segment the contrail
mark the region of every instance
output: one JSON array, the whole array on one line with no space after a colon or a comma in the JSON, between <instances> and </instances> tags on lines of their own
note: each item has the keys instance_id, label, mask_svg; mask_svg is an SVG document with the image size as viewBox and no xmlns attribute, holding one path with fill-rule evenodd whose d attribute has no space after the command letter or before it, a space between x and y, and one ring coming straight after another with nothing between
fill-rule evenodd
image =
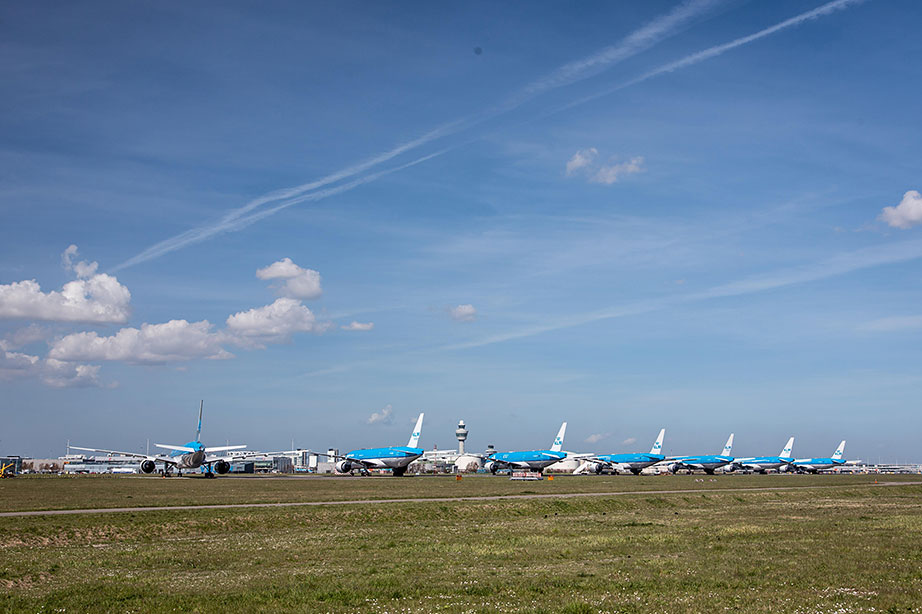
<instances>
[{"instance_id":1,"label":"contrail","mask_svg":"<svg viewBox=\"0 0 922 614\"><path fill-rule=\"evenodd\" d=\"M766 37L783 30L788 29L864 2L867 0L834 0L815 9L806 12L750 35L738 38L730 42L708 48L652 70L636 78L607 89L576 100L554 110L549 115L557 113L641 83L658 76L697 64L720 55L726 52Z\"/></svg>"},{"instance_id":2,"label":"contrail","mask_svg":"<svg viewBox=\"0 0 922 614\"><path fill-rule=\"evenodd\" d=\"M331 188L319 189L364 172L437 139L453 135L511 111L539 95L584 79L645 50L677 32L680 27L716 4L720 0L689 0L672 11L637 30L619 43L581 60L569 63L530 84L502 103L478 115L468 116L442 125L413 140L400 145L368 160L309 183L268 193L228 213L215 223L190 230L158 243L111 269L115 271L144 262L220 234L240 229L295 204L323 199L439 156L476 139L471 139L396 167L380 171ZM549 116L668 73L699 63L775 33L847 8L866 0L834 0L823 5L750 35L703 50L657 68L627 82L572 102L542 115ZM250 214L265 204L283 201L275 206Z\"/></svg>"},{"instance_id":3,"label":"contrail","mask_svg":"<svg viewBox=\"0 0 922 614\"><path fill-rule=\"evenodd\" d=\"M464 350L519 339L605 320L644 314L679 305L699 302L727 297L747 295L838 276L883 265L912 261L922 258L922 241L906 241L899 243L870 247L850 252L841 253L817 262L803 266L785 269L716 286L691 294L648 299L624 305L570 317L551 324L532 327L467 342L443 346L440 350Z\"/></svg>"},{"instance_id":4,"label":"contrail","mask_svg":"<svg viewBox=\"0 0 922 614\"><path fill-rule=\"evenodd\" d=\"M353 189L358 186L421 163L446 153L449 149L443 149L398 166L376 172L337 186L311 192L285 200L271 208L265 209L244 215L243 208L236 210L237 215L228 214L217 223L210 226L204 226L186 231L151 247L111 269L112 272L150 260L181 248L227 232L237 231L279 211L299 203L320 200ZM265 200L264 204L275 200Z\"/></svg>"},{"instance_id":5,"label":"contrail","mask_svg":"<svg viewBox=\"0 0 922 614\"><path fill-rule=\"evenodd\" d=\"M580 60L566 64L530 84L503 102L478 114L470 115L439 126L417 138L399 145L374 157L311 182L267 193L227 213L215 223L190 230L160 242L113 268L114 271L138 264L222 233L239 229L267 215L247 216L253 211L273 202L299 200L269 209L273 213L290 205L307 200L319 200L429 159L435 156L425 156L405 165L375 174L371 179L347 183L344 189L321 190L316 198L302 198L307 193L312 193L330 185L353 177L436 140L470 129L491 119L509 112L543 93L590 77L609 67L645 50L679 31L681 27L726 0L687 0L665 15L636 30L619 43ZM236 224L243 219L250 219L248 223ZM454 148L445 148L439 155Z\"/></svg>"},{"instance_id":6,"label":"contrail","mask_svg":"<svg viewBox=\"0 0 922 614\"><path fill-rule=\"evenodd\" d=\"M876 267L922 259L922 241L917 240L871 247L837 254L822 260L796 267L787 268L718 285L694 293L651 298L560 319L551 324L534 326L464 342L407 351L391 356L420 356L439 351L455 351L472 349L526 338L546 333L607 320L646 314L674 307L728 297L742 296L829 278ZM379 364L379 359L371 359L333 366L302 374L308 378L343 372L359 367Z\"/></svg>"}]
</instances>

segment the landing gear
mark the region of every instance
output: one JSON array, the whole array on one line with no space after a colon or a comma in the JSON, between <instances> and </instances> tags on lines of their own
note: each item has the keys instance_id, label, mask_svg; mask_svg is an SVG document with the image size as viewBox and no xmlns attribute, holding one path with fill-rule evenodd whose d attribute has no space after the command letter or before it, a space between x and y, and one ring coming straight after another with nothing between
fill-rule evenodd
<instances>
[{"instance_id":1,"label":"landing gear","mask_svg":"<svg viewBox=\"0 0 922 614\"><path fill-rule=\"evenodd\" d=\"M205 473L205 477L208 479L212 479L216 478L216 476L213 472L209 471Z\"/></svg>"},{"instance_id":2,"label":"landing gear","mask_svg":"<svg viewBox=\"0 0 922 614\"><path fill-rule=\"evenodd\" d=\"M397 467L392 470L392 475L396 477L401 477L405 475L407 468L405 467Z\"/></svg>"},{"instance_id":3,"label":"landing gear","mask_svg":"<svg viewBox=\"0 0 922 614\"><path fill-rule=\"evenodd\" d=\"M639 475L641 470L639 469L634 468L630 468L630 472L634 475Z\"/></svg>"},{"instance_id":4,"label":"landing gear","mask_svg":"<svg viewBox=\"0 0 922 614\"><path fill-rule=\"evenodd\" d=\"M715 470L712 468L710 469L704 469L704 472L708 475L713 475L715 474Z\"/></svg>"}]
</instances>

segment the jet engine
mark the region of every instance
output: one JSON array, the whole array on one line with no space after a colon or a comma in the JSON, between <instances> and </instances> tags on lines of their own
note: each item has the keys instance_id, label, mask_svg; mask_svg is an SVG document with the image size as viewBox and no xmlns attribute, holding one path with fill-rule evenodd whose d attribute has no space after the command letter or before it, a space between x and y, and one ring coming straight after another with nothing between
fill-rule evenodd
<instances>
[{"instance_id":1,"label":"jet engine","mask_svg":"<svg viewBox=\"0 0 922 614\"><path fill-rule=\"evenodd\" d=\"M492 474L496 474L498 468L499 468L497 463L493 461L489 461L485 463L484 468Z\"/></svg>"},{"instance_id":2,"label":"jet engine","mask_svg":"<svg viewBox=\"0 0 922 614\"><path fill-rule=\"evenodd\" d=\"M336 470L341 473L348 473L352 470L353 466L351 462L347 460L343 460L336 463L335 466Z\"/></svg>"},{"instance_id":3,"label":"jet engine","mask_svg":"<svg viewBox=\"0 0 922 614\"><path fill-rule=\"evenodd\" d=\"M668 471L673 474L676 474L677 472L682 466L680 463L672 463L667 466Z\"/></svg>"},{"instance_id":4,"label":"jet engine","mask_svg":"<svg viewBox=\"0 0 922 614\"><path fill-rule=\"evenodd\" d=\"M230 468L230 463L224 460L220 460L214 463L214 471L218 474L223 475L229 472L231 467Z\"/></svg>"},{"instance_id":5,"label":"jet engine","mask_svg":"<svg viewBox=\"0 0 922 614\"><path fill-rule=\"evenodd\" d=\"M148 474L155 472L156 465L154 461L150 460L145 460L140 463L140 469L143 473Z\"/></svg>"}]
</instances>

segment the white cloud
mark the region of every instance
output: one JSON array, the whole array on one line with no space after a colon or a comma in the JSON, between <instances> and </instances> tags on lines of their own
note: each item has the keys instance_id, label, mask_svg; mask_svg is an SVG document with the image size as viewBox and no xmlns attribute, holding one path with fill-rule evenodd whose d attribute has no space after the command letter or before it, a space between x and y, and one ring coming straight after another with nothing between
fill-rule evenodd
<instances>
[{"instance_id":1,"label":"white cloud","mask_svg":"<svg viewBox=\"0 0 922 614\"><path fill-rule=\"evenodd\" d=\"M878 219L882 220L891 226L896 228L907 229L917 224L922 223L922 195L919 191L911 190L905 193L899 205L884 207Z\"/></svg>"},{"instance_id":2,"label":"white cloud","mask_svg":"<svg viewBox=\"0 0 922 614\"><path fill-rule=\"evenodd\" d=\"M34 324L30 324L29 326L19 329L8 335L4 339L0 339L0 349L4 349L8 350L20 348L31 343L49 338L52 333L48 328Z\"/></svg>"},{"instance_id":3,"label":"white cloud","mask_svg":"<svg viewBox=\"0 0 922 614\"><path fill-rule=\"evenodd\" d=\"M592 434L585 439L585 442L591 444L595 444L601 441L610 437L611 433L596 433Z\"/></svg>"},{"instance_id":4,"label":"white cloud","mask_svg":"<svg viewBox=\"0 0 922 614\"><path fill-rule=\"evenodd\" d=\"M37 356L7 351L0 347L0 380L39 378L47 384L54 387L80 387L99 386L98 374L99 366L66 363L53 359L42 360Z\"/></svg>"},{"instance_id":5,"label":"white cloud","mask_svg":"<svg viewBox=\"0 0 922 614\"><path fill-rule=\"evenodd\" d=\"M593 147L586 149L577 151L566 164L566 175L571 176L578 170L587 166L593 162L598 153L597 149Z\"/></svg>"},{"instance_id":6,"label":"white cloud","mask_svg":"<svg viewBox=\"0 0 922 614\"><path fill-rule=\"evenodd\" d=\"M322 332L327 329L327 324L318 324L313 313L299 301L291 298L279 298L272 304L242 312L229 316L226 321L228 333L244 345L254 345L260 347L269 342L286 342L294 332Z\"/></svg>"},{"instance_id":7,"label":"white cloud","mask_svg":"<svg viewBox=\"0 0 922 614\"><path fill-rule=\"evenodd\" d=\"M65 284L60 291L42 292L40 286L34 279L0 285L0 319L23 319L45 321L109 323L122 323L128 320L130 309L130 292L115 277L104 274L98 274L86 279L79 279Z\"/></svg>"},{"instance_id":8,"label":"white cloud","mask_svg":"<svg viewBox=\"0 0 922 614\"><path fill-rule=\"evenodd\" d=\"M914 315L910 316L898 316L883 318L867 323L860 327L863 330L879 332L892 332L922 329L922 315Z\"/></svg>"},{"instance_id":9,"label":"white cloud","mask_svg":"<svg viewBox=\"0 0 922 614\"><path fill-rule=\"evenodd\" d=\"M127 327L110 336L102 336L93 331L70 334L54 342L48 354L50 361L69 363L88 361L120 361L132 364L164 364L200 359L225 359L234 357L224 346L233 345L249 348L264 348L267 344L287 342L295 332L321 332L327 329L327 324L317 322L313 313L299 301L291 298L279 298L272 304L236 313L227 318L225 330L217 330L206 320L195 322L175 320L160 324L142 324L139 328ZM87 370L82 369L84 378L91 375Z\"/></svg>"},{"instance_id":10,"label":"white cloud","mask_svg":"<svg viewBox=\"0 0 922 614\"><path fill-rule=\"evenodd\" d=\"M73 271L79 279L84 279L94 276L98 268L98 264L96 261L89 263L85 261L73 262L73 258L78 255L78 249L76 245L72 244L62 253L62 264L66 270Z\"/></svg>"},{"instance_id":11,"label":"white cloud","mask_svg":"<svg viewBox=\"0 0 922 614\"><path fill-rule=\"evenodd\" d=\"M322 296L321 277L318 271L303 268L294 263L291 259L286 257L256 272L257 277L264 280L271 280L280 279L285 281L278 289L280 294L286 297L302 299L315 299Z\"/></svg>"},{"instance_id":12,"label":"white cloud","mask_svg":"<svg viewBox=\"0 0 922 614\"><path fill-rule=\"evenodd\" d=\"M450 308L450 314L452 318L458 321L469 322L475 320L477 313L476 308L470 304L463 304Z\"/></svg>"},{"instance_id":13,"label":"white cloud","mask_svg":"<svg viewBox=\"0 0 922 614\"><path fill-rule=\"evenodd\" d=\"M12 351L30 343L50 337L50 330L33 324L0 339L0 378L36 377L53 386L99 385L98 374L100 367L82 363L88 361L119 361L131 364L165 364L200 359L225 359L234 356L224 347L229 345L250 348L264 348L267 344L287 342L297 332L324 332L331 323L318 322L314 314L295 297L285 296L268 305L232 314L226 320L226 328L217 330L206 320L195 322L179 319L157 324L144 323L137 327L125 327L110 335L102 335L95 331L72 333L53 341L46 358ZM60 292L43 293L37 282L29 280L0 286L0 318L105 323L126 321L129 315L130 292L115 277L96 273L98 264L75 261L79 250L72 244L62 255L62 265L80 278L64 285ZM260 278L285 280L281 293L314 298L321 294L319 273L299 266L286 258L256 272ZM371 330L373 323L353 322L347 330Z\"/></svg>"},{"instance_id":14,"label":"white cloud","mask_svg":"<svg viewBox=\"0 0 922 614\"><path fill-rule=\"evenodd\" d=\"M374 327L374 322L362 323L354 321L349 324L341 327L343 330L354 331L371 331Z\"/></svg>"},{"instance_id":15,"label":"white cloud","mask_svg":"<svg viewBox=\"0 0 922 614\"><path fill-rule=\"evenodd\" d=\"M635 443L636 443L637 439L633 437L630 437L622 441L622 445L626 445L624 446L631 445Z\"/></svg>"},{"instance_id":16,"label":"white cloud","mask_svg":"<svg viewBox=\"0 0 922 614\"><path fill-rule=\"evenodd\" d=\"M591 176L590 181L607 185L615 183L622 177L626 175L638 173L643 170L644 157L638 156L632 158L628 161L612 165L602 166Z\"/></svg>"},{"instance_id":17,"label":"white cloud","mask_svg":"<svg viewBox=\"0 0 922 614\"><path fill-rule=\"evenodd\" d=\"M44 361L44 373L42 378L45 383L51 386L60 388L67 387L96 387L100 386L98 375L100 369L98 365L75 364L64 362L49 358Z\"/></svg>"},{"instance_id":18,"label":"white cloud","mask_svg":"<svg viewBox=\"0 0 922 614\"><path fill-rule=\"evenodd\" d=\"M67 362L84 361L122 361L134 364L159 364L203 358L212 359L221 359L233 357L222 346L225 336L212 330L212 326L208 321L190 322L183 320L173 320L160 324L142 324L140 328L124 328L111 336L100 336L95 332L84 332L68 335L54 342L49 353L49 358Z\"/></svg>"},{"instance_id":19,"label":"white cloud","mask_svg":"<svg viewBox=\"0 0 922 614\"><path fill-rule=\"evenodd\" d=\"M388 404L378 412L373 412L367 420L367 424L383 424L387 425L392 424L393 420L392 413L392 406Z\"/></svg>"},{"instance_id":20,"label":"white cloud","mask_svg":"<svg viewBox=\"0 0 922 614\"><path fill-rule=\"evenodd\" d=\"M566 175L570 177L577 175L586 177L590 182L608 185L614 184L626 175L635 174L643 171L644 158L640 156L633 157L629 160L613 164L599 164L595 162L599 151L593 147L577 151L567 163L566 168Z\"/></svg>"}]
</instances>

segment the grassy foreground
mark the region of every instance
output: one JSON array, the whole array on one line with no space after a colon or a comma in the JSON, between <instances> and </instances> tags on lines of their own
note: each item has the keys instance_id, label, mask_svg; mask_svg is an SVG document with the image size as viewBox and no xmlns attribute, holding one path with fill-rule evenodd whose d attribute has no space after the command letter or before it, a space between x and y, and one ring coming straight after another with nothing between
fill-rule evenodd
<instances>
[{"instance_id":1,"label":"grassy foreground","mask_svg":"<svg viewBox=\"0 0 922 614\"><path fill-rule=\"evenodd\" d=\"M271 477L223 477L211 480L198 476L179 479L142 476L85 476L26 476L0 481L0 512L31 510L243 503L262 503L468 496L499 496L524 493L551 494L555 493L648 491L755 487L869 484L875 481L922 480L920 476L828 475L783 475L777 476L733 475L710 478L706 476L558 476L552 481L521 483L499 476L467 476L457 483L452 476L408 477L303 477L278 479Z\"/></svg>"},{"instance_id":2,"label":"grassy foreground","mask_svg":"<svg viewBox=\"0 0 922 614\"><path fill-rule=\"evenodd\" d=\"M842 484L829 489L802 488L784 491L744 491L728 476L725 491L687 494L642 493L616 497L351 505L304 508L240 509L123 513L3 519L0 530L0 612L526 612L798 612L922 612L922 485L876 487ZM470 481L488 491L497 480ZM758 476L767 485L791 479ZM426 490L427 480L417 480L417 489Z\"/></svg>"}]
</instances>

